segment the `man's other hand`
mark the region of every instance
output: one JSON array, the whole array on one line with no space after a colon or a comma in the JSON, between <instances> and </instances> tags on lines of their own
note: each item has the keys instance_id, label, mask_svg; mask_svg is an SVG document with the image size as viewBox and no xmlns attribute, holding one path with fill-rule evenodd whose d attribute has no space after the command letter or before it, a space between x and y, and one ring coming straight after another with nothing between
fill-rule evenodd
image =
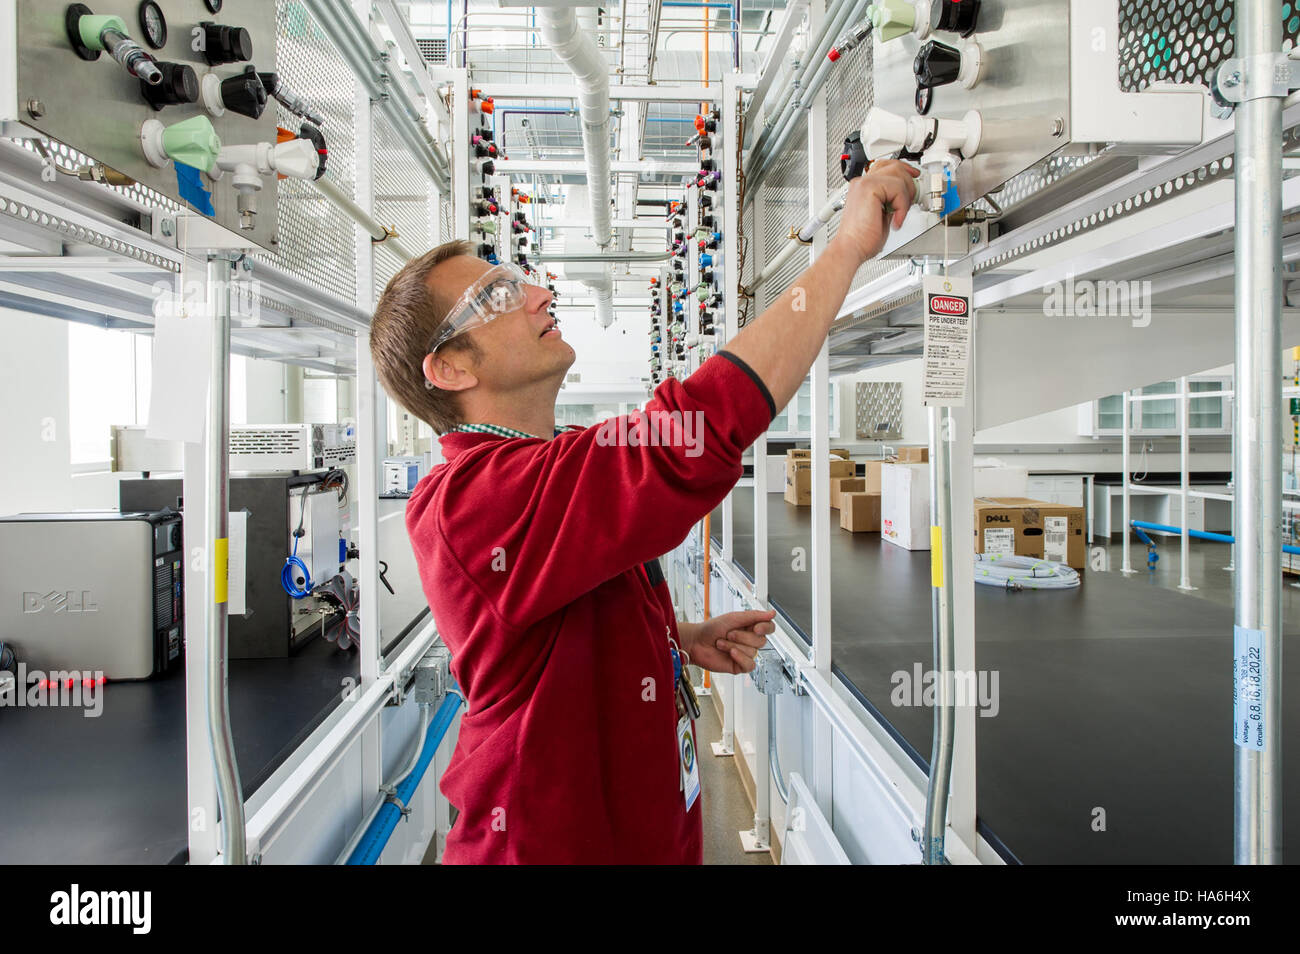
<instances>
[{"instance_id":1,"label":"man's other hand","mask_svg":"<svg viewBox=\"0 0 1300 954\"><path fill-rule=\"evenodd\" d=\"M679 634L682 639L682 649L688 653L690 663L714 672L736 674L751 672L755 667L756 652L767 644L766 635L775 631L773 610L759 611L755 610L726 613L695 624L679 623Z\"/></svg>"},{"instance_id":2,"label":"man's other hand","mask_svg":"<svg viewBox=\"0 0 1300 954\"><path fill-rule=\"evenodd\" d=\"M832 241L852 250L862 263L872 259L883 249L891 228L898 229L915 202L915 178L919 173L918 169L899 160L882 160L872 164L869 171L850 182L838 230Z\"/></svg>"}]
</instances>

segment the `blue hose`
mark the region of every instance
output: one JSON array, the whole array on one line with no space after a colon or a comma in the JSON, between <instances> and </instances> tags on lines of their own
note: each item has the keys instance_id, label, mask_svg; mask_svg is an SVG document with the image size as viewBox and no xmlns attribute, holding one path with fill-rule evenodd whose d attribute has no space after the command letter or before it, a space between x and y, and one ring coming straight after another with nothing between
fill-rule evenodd
<instances>
[{"instance_id":1,"label":"blue hose","mask_svg":"<svg viewBox=\"0 0 1300 954\"><path fill-rule=\"evenodd\" d=\"M1149 546L1152 541L1140 532L1144 529L1178 535L1183 533L1182 528L1173 526L1157 524L1144 521L1132 520L1131 525ZM1235 544L1235 538L1231 535L1188 529L1187 534L1192 537L1226 543ZM1300 547L1289 545L1283 545L1282 551L1289 554L1300 555Z\"/></svg>"},{"instance_id":2,"label":"blue hose","mask_svg":"<svg viewBox=\"0 0 1300 954\"><path fill-rule=\"evenodd\" d=\"M419 759L411 773L396 786L396 797L403 807L409 803L453 721L462 701L459 688L453 682L453 688L445 697L428 728ZM346 862L347 865L373 865L377 862L402 816L401 808L390 799L384 803Z\"/></svg>"}]
</instances>

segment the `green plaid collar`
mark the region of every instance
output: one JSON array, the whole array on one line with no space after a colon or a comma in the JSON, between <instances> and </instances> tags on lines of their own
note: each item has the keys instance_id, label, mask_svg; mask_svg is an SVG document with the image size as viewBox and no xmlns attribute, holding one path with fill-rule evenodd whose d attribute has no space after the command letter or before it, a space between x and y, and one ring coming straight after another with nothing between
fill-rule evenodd
<instances>
[{"instance_id":1,"label":"green plaid collar","mask_svg":"<svg viewBox=\"0 0 1300 954\"><path fill-rule=\"evenodd\" d=\"M450 429L449 433L461 432L476 433L487 433L509 438L542 439L538 436L530 434L514 429L491 424L460 424ZM554 436L561 434L565 429L557 426L554 430Z\"/></svg>"}]
</instances>

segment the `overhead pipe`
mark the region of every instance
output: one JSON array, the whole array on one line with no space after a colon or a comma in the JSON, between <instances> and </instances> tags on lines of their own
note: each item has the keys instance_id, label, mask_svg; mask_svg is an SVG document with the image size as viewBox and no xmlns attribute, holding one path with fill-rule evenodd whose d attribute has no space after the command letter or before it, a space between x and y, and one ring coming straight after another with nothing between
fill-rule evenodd
<instances>
[{"instance_id":1,"label":"overhead pipe","mask_svg":"<svg viewBox=\"0 0 1300 954\"><path fill-rule=\"evenodd\" d=\"M543 40L573 73L579 88L579 104L594 242L602 250L612 245L613 235L611 221L609 82L608 67L592 39L581 30L573 8L547 8L541 10L541 27ZM607 271L605 279L587 282L597 302L597 321L604 328L613 322L613 283Z\"/></svg>"}]
</instances>

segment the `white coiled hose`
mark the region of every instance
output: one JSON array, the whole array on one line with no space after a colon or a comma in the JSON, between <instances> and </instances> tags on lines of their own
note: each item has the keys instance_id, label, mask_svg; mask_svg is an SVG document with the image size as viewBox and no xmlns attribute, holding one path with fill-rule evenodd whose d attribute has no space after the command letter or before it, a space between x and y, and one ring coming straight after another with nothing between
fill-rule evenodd
<instances>
[{"instance_id":1,"label":"white coiled hose","mask_svg":"<svg viewBox=\"0 0 1300 954\"><path fill-rule=\"evenodd\" d=\"M1019 555L985 554L976 553L975 558L974 578L976 583L1012 590L1031 589L1066 589L1079 586L1081 581L1078 572L1064 564Z\"/></svg>"}]
</instances>

